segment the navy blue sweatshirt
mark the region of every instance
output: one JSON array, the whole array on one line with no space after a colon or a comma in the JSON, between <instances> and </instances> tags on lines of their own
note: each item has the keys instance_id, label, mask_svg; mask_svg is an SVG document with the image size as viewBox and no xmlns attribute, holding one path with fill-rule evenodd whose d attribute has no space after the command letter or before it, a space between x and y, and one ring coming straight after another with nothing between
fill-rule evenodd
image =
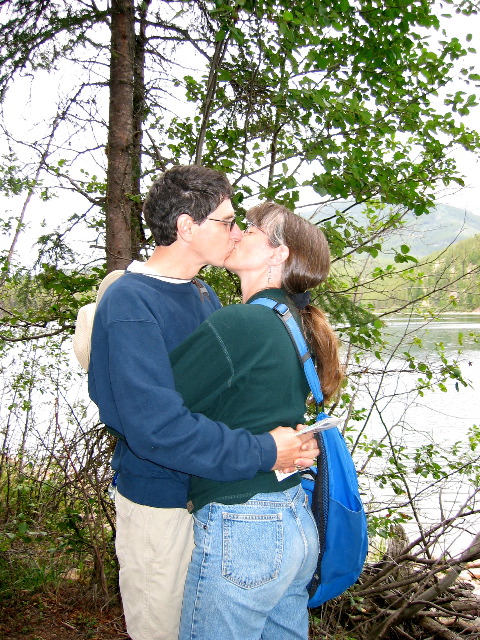
<instances>
[{"instance_id":1,"label":"navy blue sweatshirt","mask_svg":"<svg viewBox=\"0 0 480 640\"><path fill-rule=\"evenodd\" d=\"M136 503L156 507L186 507L190 474L221 481L231 481L254 477L257 472L270 470L276 460L276 448L272 437L267 433L255 436L243 429L231 430L224 424L189 411L175 388L169 353L196 329L220 304L216 296L208 286L209 297L202 296L195 283L172 284L141 274L127 273L109 287L98 306L94 322L88 380L90 397L97 404L102 422L124 435L126 441L118 440L111 465L118 473L118 489L122 495Z\"/></svg>"}]
</instances>

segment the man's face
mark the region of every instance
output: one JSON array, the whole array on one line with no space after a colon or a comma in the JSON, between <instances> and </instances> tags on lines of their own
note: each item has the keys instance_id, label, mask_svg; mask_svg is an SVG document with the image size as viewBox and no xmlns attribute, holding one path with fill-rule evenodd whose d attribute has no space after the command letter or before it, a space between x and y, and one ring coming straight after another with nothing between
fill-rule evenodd
<instances>
[{"instance_id":1,"label":"man's face","mask_svg":"<svg viewBox=\"0 0 480 640\"><path fill-rule=\"evenodd\" d=\"M198 254L200 264L209 264L215 266L223 267L226 259L232 251L236 242L241 239L242 233L236 224L231 225L235 220L235 213L230 198L220 204L202 223L198 225L193 247L192 248Z\"/></svg>"}]
</instances>

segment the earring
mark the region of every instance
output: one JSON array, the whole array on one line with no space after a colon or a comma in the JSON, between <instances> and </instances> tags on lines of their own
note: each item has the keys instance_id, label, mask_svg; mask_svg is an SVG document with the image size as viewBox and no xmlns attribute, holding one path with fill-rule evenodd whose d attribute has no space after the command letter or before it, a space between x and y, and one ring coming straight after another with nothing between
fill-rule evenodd
<instances>
[{"instance_id":1,"label":"earring","mask_svg":"<svg viewBox=\"0 0 480 640\"><path fill-rule=\"evenodd\" d=\"M267 273L267 285L270 285L272 276L272 267L270 266Z\"/></svg>"}]
</instances>

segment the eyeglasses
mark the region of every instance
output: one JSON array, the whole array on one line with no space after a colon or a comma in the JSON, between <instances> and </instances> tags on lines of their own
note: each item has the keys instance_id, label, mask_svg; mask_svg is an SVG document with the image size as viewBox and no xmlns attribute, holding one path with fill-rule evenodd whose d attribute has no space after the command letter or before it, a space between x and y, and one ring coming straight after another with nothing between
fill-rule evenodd
<instances>
[{"instance_id":1,"label":"eyeglasses","mask_svg":"<svg viewBox=\"0 0 480 640\"><path fill-rule=\"evenodd\" d=\"M234 227L238 220L234 217L233 219L227 220L208 218L206 218L205 221L216 221L221 223L226 226L228 226L230 231L232 231Z\"/></svg>"},{"instance_id":2,"label":"eyeglasses","mask_svg":"<svg viewBox=\"0 0 480 640\"><path fill-rule=\"evenodd\" d=\"M238 225L244 234L248 232L252 226L253 227L254 227L267 235L265 231L264 231L254 223L245 218L243 220L238 222Z\"/></svg>"}]
</instances>

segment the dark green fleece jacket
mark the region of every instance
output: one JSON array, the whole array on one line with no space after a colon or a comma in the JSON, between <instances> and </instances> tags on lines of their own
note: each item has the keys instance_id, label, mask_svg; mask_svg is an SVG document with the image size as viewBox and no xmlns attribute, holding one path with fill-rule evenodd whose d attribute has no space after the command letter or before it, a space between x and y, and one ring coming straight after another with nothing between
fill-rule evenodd
<instances>
[{"instance_id":1,"label":"dark green fleece jacket","mask_svg":"<svg viewBox=\"0 0 480 640\"><path fill-rule=\"evenodd\" d=\"M212 419L226 423L233 429L244 428L256 435L266 432L280 425L293 428L304 421L305 402L309 392L308 384L291 339L282 323L273 310L260 305L241 304L222 308L214 313L188 338L170 353L177 389L191 411L202 413ZM189 496L196 510L211 502L230 504L243 503L257 493L282 491L300 483L298 473L282 481L278 481L274 472L259 472L253 479L230 482L217 482L193 476ZM282 290L268 289L250 298L269 297L287 304L293 311L296 307Z\"/></svg>"}]
</instances>

